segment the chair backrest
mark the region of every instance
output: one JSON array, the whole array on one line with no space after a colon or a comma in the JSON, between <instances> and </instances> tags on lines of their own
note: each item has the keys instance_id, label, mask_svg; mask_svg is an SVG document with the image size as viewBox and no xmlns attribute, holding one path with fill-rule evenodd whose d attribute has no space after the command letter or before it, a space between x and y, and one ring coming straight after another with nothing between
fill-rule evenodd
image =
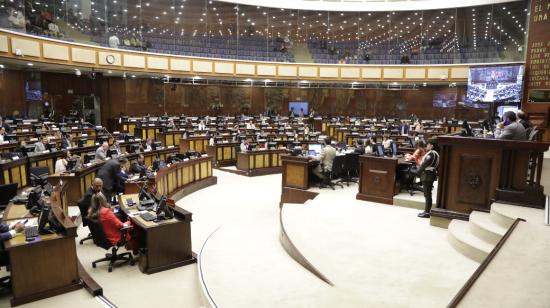
<instances>
[{"instance_id":1,"label":"chair backrest","mask_svg":"<svg viewBox=\"0 0 550 308\"><path fill-rule=\"evenodd\" d=\"M339 177L344 169L344 167L345 155L337 155L334 160L333 162L332 169L332 173L333 177Z\"/></svg>"},{"instance_id":2,"label":"chair backrest","mask_svg":"<svg viewBox=\"0 0 550 308\"><path fill-rule=\"evenodd\" d=\"M99 221L99 220L85 218L87 219L87 224L90 230L94 244L100 247L105 249L109 249L113 246L109 240L107 238Z\"/></svg>"},{"instance_id":3,"label":"chair backrest","mask_svg":"<svg viewBox=\"0 0 550 308\"><path fill-rule=\"evenodd\" d=\"M0 185L0 208L4 207L8 204L11 199L17 195L17 191L18 185L17 183L9 183L11 184Z\"/></svg>"},{"instance_id":4,"label":"chair backrest","mask_svg":"<svg viewBox=\"0 0 550 308\"><path fill-rule=\"evenodd\" d=\"M87 218L88 210L90 205L83 202L84 200L84 198L83 198L77 202L77 204L81 214L83 225L83 226L87 226L89 219Z\"/></svg>"},{"instance_id":5,"label":"chair backrest","mask_svg":"<svg viewBox=\"0 0 550 308\"><path fill-rule=\"evenodd\" d=\"M355 153L350 153L346 154L344 162L344 170L349 171L353 171L358 172L359 168L359 154Z\"/></svg>"},{"instance_id":6,"label":"chair backrest","mask_svg":"<svg viewBox=\"0 0 550 308\"><path fill-rule=\"evenodd\" d=\"M539 130L538 131L537 127L533 127L527 136L529 141L536 141L538 140L538 136Z\"/></svg>"}]
</instances>

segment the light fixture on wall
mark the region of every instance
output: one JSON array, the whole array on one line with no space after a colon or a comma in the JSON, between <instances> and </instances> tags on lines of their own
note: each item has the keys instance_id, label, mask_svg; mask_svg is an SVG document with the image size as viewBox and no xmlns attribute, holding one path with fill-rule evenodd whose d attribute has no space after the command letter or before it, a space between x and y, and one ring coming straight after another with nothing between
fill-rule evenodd
<instances>
[{"instance_id":1,"label":"light fixture on wall","mask_svg":"<svg viewBox=\"0 0 550 308\"><path fill-rule=\"evenodd\" d=\"M81 71L79 69L75 69L75 75L77 76L81 76Z\"/></svg>"}]
</instances>

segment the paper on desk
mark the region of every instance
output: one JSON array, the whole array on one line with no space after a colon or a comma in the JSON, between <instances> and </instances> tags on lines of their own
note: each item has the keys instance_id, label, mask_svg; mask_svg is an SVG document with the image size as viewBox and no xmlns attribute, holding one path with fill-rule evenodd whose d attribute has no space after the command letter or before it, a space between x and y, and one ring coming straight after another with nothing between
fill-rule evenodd
<instances>
[{"instance_id":1,"label":"paper on desk","mask_svg":"<svg viewBox=\"0 0 550 308\"><path fill-rule=\"evenodd\" d=\"M37 218L29 218L26 224L25 224L26 226L37 225ZM18 223L22 223L28 219L21 219L19 220L12 221L9 225L9 228L12 229L14 225Z\"/></svg>"}]
</instances>

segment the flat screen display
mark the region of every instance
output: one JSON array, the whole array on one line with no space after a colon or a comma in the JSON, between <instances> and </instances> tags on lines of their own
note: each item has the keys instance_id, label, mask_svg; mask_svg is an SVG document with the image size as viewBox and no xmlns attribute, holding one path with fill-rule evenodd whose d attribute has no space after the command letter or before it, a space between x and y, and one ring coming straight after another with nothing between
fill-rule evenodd
<instances>
[{"instance_id":1,"label":"flat screen display","mask_svg":"<svg viewBox=\"0 0 550 308\"><path fill-rule=\"evenodd\" d=\"M440 89L435 91L433 95L433 107L438 108L452 108L456 107L458 94L456 88L451 88L447 89Z\"/></svg>"},{"instance_id":2,"label":"flat screen display","mask_svg":"<svg viewBox=\"0 0 550 308\"><path fill-rule=\"evenodd\" d=\"M508 65L510 66L473 67L469 69L469 75L466 102L483 102L487 103L494 102L520 102L521 99L524 70L524 65Z\"/></svg>"},{"instance_id":3,"label":"flat screen display","mask_svg":"<svg viewBox=\"0 0 550 308\"><path fill-rule=\"evenodd\" d=\"M301 114L299 113L302 112L304 116L309 114L308 106L308 102L289 102L289 112L293 112L293 114L297 116Z\"/></svg>"},{"instance_id":4,"label":"flat screen display","mask_svg":"<svg viewBox=\"0 0 550 308\"><path fill-rule=\"evenodd\" d=\"M28 80L30 81L26 81L25 88L25 96L26 100L37 101L43 100L42 99L41 81L39 80Z\"/></svg>"}]
</instances>

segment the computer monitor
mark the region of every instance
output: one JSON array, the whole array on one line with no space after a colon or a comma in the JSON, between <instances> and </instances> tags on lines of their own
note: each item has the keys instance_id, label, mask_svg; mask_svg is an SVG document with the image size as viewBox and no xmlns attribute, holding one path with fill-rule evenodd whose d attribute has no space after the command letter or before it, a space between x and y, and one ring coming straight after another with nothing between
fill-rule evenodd
<instances>
[{"instance_id":1,"label":"computer monitor","mask_svg":"<svg viewBox=\"0 0 550 308\"><path fill-rule=\"evenodd\" d=\"M130 153L134 153L138 152L138 151L140 147L140 145L138 144L130 144L127 149L127 152Z\"/></svg>"},{"instance_id":2,"label":"computer monitor","mask_svg":"<svg viewBox=\"0 0 550 308\"><path fill-rule=\"evenodd\" d=\"M376 144L376 152L377 156L382 157L386 156L385 155L384 151L384 147L383 144Z\"/></svg>"},{"instance_id":3,"label":"computer monitor","mask_svg":"<svg viewBox=\"0 0 550 308\"><path fill-rule=\"evenodd\" d=\"M34 187L29 193L27 199L26 209L30 211L30 213L34 215L38 214L41 209L42 204L39 202L41 199L41 191L42 193L41 187Z\"/></svg>"},{"instance_id":4,"label":"computer monitor","mask_svg":"<svg viewBox=\"0 0 550 308\"><path fill-rule=\"evenodd\" d=\"M46 149L50 151L56 151L57 149L57 144L54 142L50 142L46 144Z\"/></svg>"},{"instance_id":5,"label":"computer monitor","mask_svg":"<svg viewBox=\"0 0 550 308\"><path fill-rule=\"evenodd\" d=\"M320 154L321 153L322 145L320 144L309 144L308 147L308 154L312 156L315 156Z\"/></svg>"},{"instance_id":6,"label":"computer monitor","mask_svg":"<svg viewBox=\"0 0 550 308\"><path fill-rule=\"evenodd\" d=\"M49 233L49 231L46 227L46 223L48 222L51 209L52 208L48 205L44 203L41 208L38 218L38 232L41 234Z\"/></svg>"},{"instance_id":7,"label":"computer monitor","mask_svg":"<svg viewBox=\"0 0 550 308\"><path fill-rule=\"evenodd\" d=\"M393 157L394 155L394 157L398 155L398 147L396 142L391 142L391 152Z\"/></svg>"},{"instance_id":8,"label":"computer monitor","mask_svg":"<svg viewBox=\"0 0 550 308\"><path fill-rule=\"evenodd\" d=\"M81 147L85 147L87 144L87 139L78 139L78 146Z\"/></svg>"},{"instance_id":9,"label":"computer monitor","mask_svg":"<svg viewBox=\"0 0 550 308\"><path fill-rule=\"evenodd\" d=\"M95 158L95 153L91 152L92 153L88 153L84 154L84 162L82 163L86 164L94 162Z\"/></svg>"},{"instance_id":10,"label":"computer monitor","mask_svg":"<svg viewBox=\"0 0 550 308\"><path fill-rule=\"evenodd\" d=\"M147 184L143 184L141 187L139 194L139 199L140 201L147 200L151 199L151 197L148 192L147 189Z\"/></svg>"},{"instance_id":11,"label":"computer monitor","mask_svg":"<svg viewBox=\"0 0 550 308\"><path fill-rule=\"evenodd\" d=\"M156 150L162 146L162 143L159 141L156 141L152 142L151 146L153 150Z\"/></svg>"},{"instance_id":12,"label":"computer monitor","mask_svg":"<svg viewBox=\"0 0 550 308\"><path fill-rule=\"evenodd\" d=\"M166 195L162 195L158 203L157 209L156 210L157 218L160 219L170 219L174 217L174 215L173 210L169 207L167 203L167 199Z\"/></svg>"}]
</instances>

